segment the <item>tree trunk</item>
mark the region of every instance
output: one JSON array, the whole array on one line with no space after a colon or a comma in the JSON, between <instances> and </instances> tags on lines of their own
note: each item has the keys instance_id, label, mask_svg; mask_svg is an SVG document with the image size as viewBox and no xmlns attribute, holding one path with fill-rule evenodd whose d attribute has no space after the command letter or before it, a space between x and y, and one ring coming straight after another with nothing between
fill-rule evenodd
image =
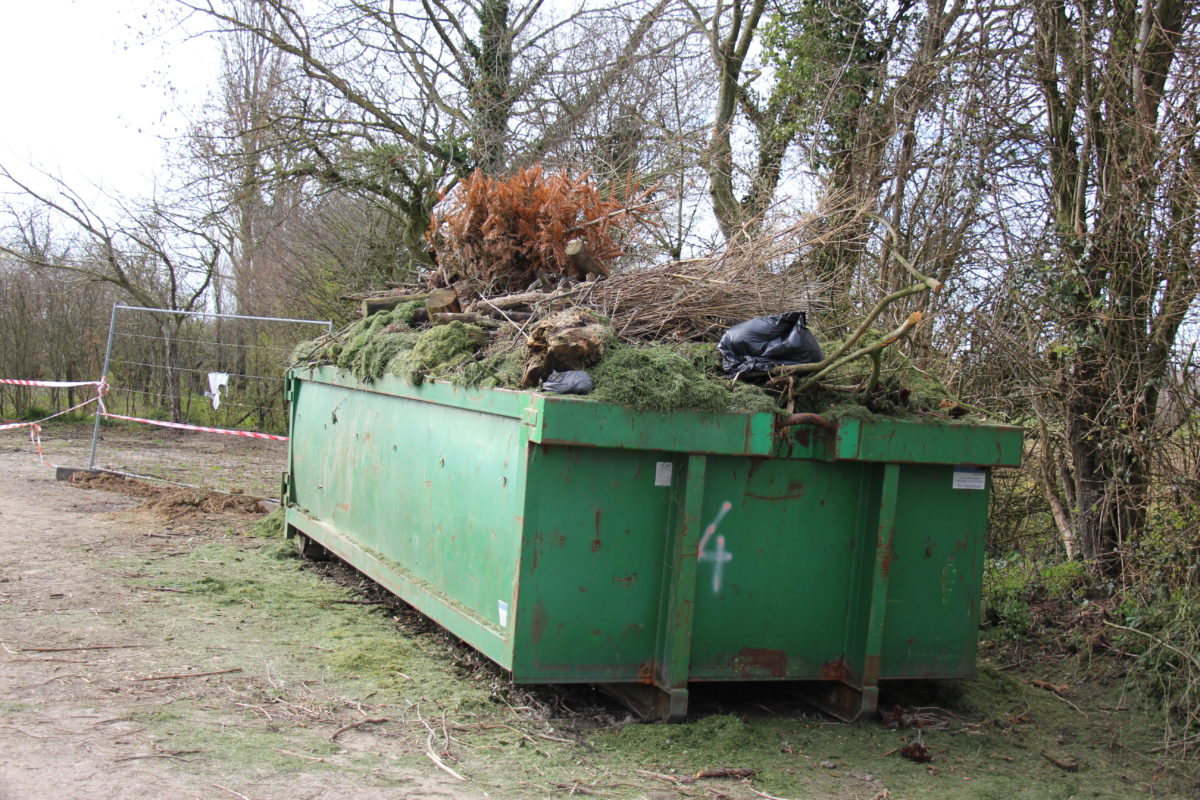
<instances>
[{"instance_id":1,"label":"tree trunk","mask_svg":"<svg viewBox=\"0 0 1200 800\"><path fill-rule=\"evenodd\" d=\"M1057 392L1064 434L1067 438L1075 499L1073 526L1081 557L1092 561L1101 574L1120 575L1127 546L1145 528L1150 490L1150 460L1154 452L1159 385L1169 376L1171 351L1182 320L1200 290L1191 260L1171 242L1189 240L1196 227L1197 177L1188 160L1195 154L1197 132L1193 124L1183 124L1158 108L1196 108L1195 88L1181 78L1169 82L1183 27L1182 3L1172 0L1076 6L1054 0L1044 0L1033 7L1035 77L1046 111L1046 156L1049 167L1048 205L1059 265L1047 278L1046 309L1058 327L1058 338L1048 344L1065 365Z\"/></svg>"},{"instance_id":2,"label":"tree trunk","mask_svg":"<svg viewBox=\"0 0 1200 800\"><path fill-rule=\"evenodd\" d=\"M508 0L483 0L478 8L479 40L476 50L474 79L469 87L472 116L472 153L475 166L486 174L496 175L502 173L506 166L507 157L508 127L515 91L512 86L512 38L514 34L510 25L510 9Z\"/></svg>"}]
</instances>

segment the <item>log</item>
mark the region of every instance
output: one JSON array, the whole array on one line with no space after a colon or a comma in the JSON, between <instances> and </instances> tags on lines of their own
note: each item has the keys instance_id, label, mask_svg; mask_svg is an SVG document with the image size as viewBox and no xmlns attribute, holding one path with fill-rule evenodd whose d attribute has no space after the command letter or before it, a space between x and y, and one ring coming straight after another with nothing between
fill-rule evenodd
<instances>
[{"instance_id":1,"label":"log","mask_svg":"<svg viewBox=\"0 0 1200 800\"><path fill-rule=\"evenodd\" d=\"M491 318L504 321L521 322L527 321L533 317L533 312L529 311L502 311L499 309L491 309L484 307L479 312Z\"/></svg>"},{"instance_id":2,"label":"log","mask_svg":"<svg viewBox=\"0 0 1200 800\"><path fill-rule=\"evenodd\" d=\"M557 296L557 292L548 292L532 291L495 297L477 301L468 307L468 311L478 311L489 308L505 310L524 305L532 305L550 300Z\"/></svg>"},{"instance_id":3,"label":"log","mask_svg":"<svg viewBox=\"0 0 1200 800\"><path fill-rule=\"evenodd\" d=\"M590 274L606 277L610 274L608 269L591 253L584 240L577 238L568 241L565 246L566 255L574 267L578 270L581 277Z\"/></svg>"},{"instance_id":4,"label":"log","mask_svg":"<svg viewBox=\"0 0 1200 800\"><path fill-rule=\"evenodd\" d=\"M443 312L441 313L435 313L430 315L430 321L434 324L445 324L450 322L457 321L474 325L484 328L493 329L499 328L502 325L498 321L488 317L472 313L461 313Z\"/></svg>"},{"instance_id":5,"label":"log","mask_svg":"<svg viewBox=\"0 0 1200 800\"><path fill-rule=\"evenodd\" d=\"M364 297L354 297L361 300L361 315L365 317L382 310L390 310L401 304L413 301L419 301L427 299L428 293L405 293L394 292L390 293L373 293Z\"/></svg>"},{"instance_id":6,"label":"log","mask_svg":"<svg viewBox=\"0 0 1200 800\"><path fill-rule=\"evenodd\" d=\"M396 287L379 290L372 290L354 293L345 294L337 296L339 300L356 302L367 299L384 298L389 298L399 295L418 295L422 298L428 293L426 292L409 287L402 288Z\"/></svg>"}]
</instances>

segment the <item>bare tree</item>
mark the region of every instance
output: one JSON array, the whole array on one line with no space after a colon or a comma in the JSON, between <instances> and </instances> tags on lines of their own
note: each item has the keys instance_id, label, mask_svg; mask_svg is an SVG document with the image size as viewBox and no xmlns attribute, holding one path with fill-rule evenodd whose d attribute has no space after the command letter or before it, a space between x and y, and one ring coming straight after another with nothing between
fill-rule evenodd
<instances>
[{"instance_id":1,"label":"bare tree","mask_svg":"<svg viewBox=\"0 0 1200 800\"><path fill-rule=\"evenodd\" d=\"M418 263L430 263L424 240L430 212L440 193L471 169L502 172L519 152L537 158L577 131L595 107L611 98L614 87L634 62L646 57L647 34L671 7L671 0L634 0L562 13L534 0L514 5L506 0L429 0L405 5L368 0L322 4L311 12L286 0L263 0L230 2L181 0L182 5L215 21L225 32L246 32L283 55L299 77L285 111L274 116L275 135L287 135L300 161L287 172L317 179L324 185L371 197L404 223L403 241ZM619 38L600 41L583 35L603 28Z\"/></svg>"},{"instance_id":2,"label":"bare tree","mask_svg":"<svg viewBox=\"0 0 1200 800\"><path fill-rule=\"evenodd\" d=\"M1056 369L1055 406L1063 427L1065 451L1059 453L1056 491L1069 522L1072 545L1111 574L1121 570L1120 550L1143 531L1160 396L1186 314L1200 296L1200 275L1197 271L1197 212L1200 208L1200 93L1196 8L1178 0L1084 3L1040 1L1031 9L1033 83L1040 91L1045 132L1040 140L1046 162L1047 250L1042 259L1044 301L1050 336L1040 338Z\"/></svg>"},{"instance_id":3,"label":"bare tree","mask_svg":"<svg viewBox=\"0 0 1200 800\"><path fill-rule=\"evenodd\" d=\"M218 86L206 119L195 127L189 139L190 154L201 167L201 175L192 187L210 196L221 211L215 218L227 226L233 299L239 314L269 315L279 311L278 304L287 296L288 275L277 254L276 241L282 222L302 199L303 179L288 180L281 175L295 165L295 157L274 125L287 111L288 93L295 78L287 69L283 54L251 34L237 32L222 39L221 70ZM248 18L261 18L264 11L248 0L243 1L241 10ZM214 283L219 306L225 292L219 275Z\"/></svg>"},{"instance_id":4,"label":"bare tree","mask_svg":"<svg viewBox=\"0 0 1200 800\"><path fill-rule=\"evenodd\" d=\"M33 267L70 273L84 279L116 286L133 303L144 307L186 311L201 310L223 254L222 241L210 215L201 210L154 200L138 203L118 203L114 212L102 212L61 180L43 175L49 185L44 189L0 166L0 175L18 194L5 206L7 241L0 244L0 253ZM166 392L173 421L181 418L177 333L186 320L185 315L163 314L157 317L164 342ZM50 248L54 229L63 231L67 243Z\"/></svg>"}]
</instances>

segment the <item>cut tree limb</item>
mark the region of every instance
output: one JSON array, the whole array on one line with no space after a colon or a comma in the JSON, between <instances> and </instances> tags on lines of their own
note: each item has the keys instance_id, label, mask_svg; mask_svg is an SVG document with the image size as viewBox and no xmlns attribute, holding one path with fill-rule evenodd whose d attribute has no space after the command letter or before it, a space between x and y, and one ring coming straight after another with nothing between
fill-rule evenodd
<instances>
[{"instance_id":1,"label":"cut tree limb","mask_svg":"<svg viewBox=\"0 0 1200 800\"><path fill-rule=\"evenodd\" d=\"M531 326L526 342L527 363L521 379L521 386L527 388L536 386L552 371L578 370L587 368L596 363L604 353L607 329L596 321L590 314L579 309L568 309L541 320Z\"/></svg>"},{"instance_id":2,"label":"cut tree limb","mask_svg":"<svg viewBox=\"0 0 1200 800\"><path fill-rule=\"evenodd\" d=\"M899 253L895 245L899 238L895 229L887 220L870 213L866 214L883 224L887 230L890 238L888 245L891 254L910 273L918 279L917 283L891 293L881 299L850 336L834 351L819 362L784 366L771 370L771 375L777 377L802 373L817 373L801 385L800 389L812 384L820 377L854 359L874 353L908 334L921 319L922 311L914 312L900 327L873 345L858 350L849 356L845 356L859 341L883 312L895 302L915 294L940 291L942 284L934 278L924 275L913 266L910 261ZM877 375L873 374L872 383L877 380Z\"/></svg>"},{"instance_id":3,"label":"cut tree limb","mask_svg":"<svg viewBox=\"0 0 1200 800\"><path fill-rule=\"evenodd\" d=\"M481 312L495 319L501 319L516 323L528 321L535 315L530 311L505 311L501 309L486 309Z\"/></svg>"},{"instance_id":4,"label":"cut tree limb","mask_svg":"<svg viewBox=\"0 0 1200 800\"><path fill-rule=\"evenodd\" d=\"M924 316L923 312L915 311L897 328L878 341L833 361L808 378L797 387L797 391L801 391L815 383L827 374L848 363L858 358L869 355L890 345L907 336L920 322ZM789 370L793 367L784 367L780 370ZM803 367L810 365L794 365ZM826 358L822 363L829 362Z\"/></svg>"},{"instance_id":5,"label":"cut tree limb","mask_svg":"<svg viewBox=\"0 0 1200 800\"><path fill-rule=\"evenodd\" d=\"M390 310L401 304L413 301L425 300L429 293L393 292L377 292L361 295L347 295L342 298L361 301L360 311L362 316L365 317L382 310Z\"/></svg>"},{"instance_id":6,"label":"cut tree limb","mask_svg":"<svg viewBox=\"0 0 1200 800\"><path fill-rule=\"evenodd\" d=\"M592 254L584 240L577 238L568 241L565 246L565 253L572 264L579 272L581 276L591 274L607 277L610 273L608 269Z\"/></svg>"},{"instance_id":7,"label":"cut tree limb","mask_svg":"<svg viewBox=\"0 0 1200 800\"><path fill-rule=\"evenodd\" d=\"M430 321L434 324L444 324L455 321L471 324L484 328L495 329L501 327L501 323L490 317L474 313L454 313L446 312L444 313L435 313L431 314Z\"/></svg>"},{"instance_id":8,"label":"cut tree limb","mask_svg":"<svg viewBox=\"0 0 1200 800\"><path fill-rule=\"evenodd\" d=\"M532 291L501 296L487 299L486 304L493 308L506 310L522 306L530 306L546 302L557 298L561 293ZM478 311L480 303L476 302L468 306L468 311Z\"/></svg>"}]
</instances>

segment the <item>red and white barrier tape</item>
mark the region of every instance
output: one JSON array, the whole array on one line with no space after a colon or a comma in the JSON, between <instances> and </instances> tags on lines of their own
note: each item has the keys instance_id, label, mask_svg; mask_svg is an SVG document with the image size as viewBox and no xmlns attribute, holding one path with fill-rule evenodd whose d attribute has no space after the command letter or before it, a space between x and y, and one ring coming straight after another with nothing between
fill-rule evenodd
<instances>
[{"instance_id":1,"label":"red and white barrier tape","mask_svg":"<svg viewBox=\"0 0 1200 800\"><path fill-rule=\"evenodd\" d=\"M24 427L32 427L40 430L39 424L74 411L98 400L98 397L92 397L76 405L64 410L35 421L0 424L0 431L14 429Z\"/></svg>"},{"instance_id":2,"label":"red and white barrier tape","mask_svg":"<svg viewBox=\"0 0 1200 800\"><path fill-rule=\"evenodd\" d=\"M32 387L61 388L71 388L85 386L99 386L103 382L95 381L83 381L79 382L57 381L25 380L26 379L0 379L0 384L14 385Z\"/></svg>"},{"instance_id":3,"label":"red and white barrier tape","mask_svg":"<svg viewBox=\"0 0 1200 800\"><path fill-rule=\"evenodd\" d=\"M0 424L0 431L29 427L31 439L38 451L39 458L44 465L56 466L44 460L40 437L41 423L76 410L93 402L98 402L97 414L105 417L176 429L227 435L275 441L287 442L290 437L243 430L225 429L148 419L111 413L107 411L103 399L109 388L104 378L99 381L73 382L59 381L40 381L17 379L0 379L0 384L55 388L68 388L84 386L96 386L97 395L69 408L35 421Z\"/></svg>"},{"instance_id":4,"label":"red and white barrier tape","mask_svg":"<svg viewBox=\"0 0 1200 800\"><path fill-rule=\"evenodd\" d=\"M288 441L289 437L250 431L214 428L181 423L176 423L122 415L110 413L101 406L99 413L105 417L182 430L212 433L284 442Z\"/></svg>"},{"instance_id":5,"label":"red and white barrier tape","mask_svg":"<svg viewBox=\"0 0 1200 800\"><path fill-rule=\"evenodd\" d=\"M44 457L42 443L40 437L41 426L35 423L31 425L30 434L31 441L36 448L40 463L43 465L52 467L57 469L58 465L47 461Z\"/></svg>"}]
</instances>

